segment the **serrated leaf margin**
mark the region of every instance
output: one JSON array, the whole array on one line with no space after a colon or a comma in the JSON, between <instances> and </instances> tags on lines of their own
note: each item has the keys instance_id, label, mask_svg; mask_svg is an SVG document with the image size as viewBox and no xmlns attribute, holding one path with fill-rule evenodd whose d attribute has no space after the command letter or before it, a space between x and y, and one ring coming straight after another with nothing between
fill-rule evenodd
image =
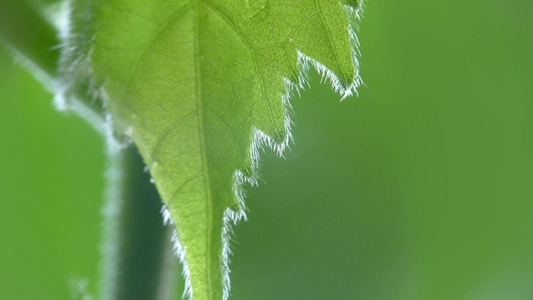
<instances>
[{"instance_id":1,"label":"serrated leaf margin","mask_svg":"<svg viewBox=\"0 0 533 300\"><path fill-rule=\"evenodd\" d=\"M341 101L350 96L358 94L357 88L364 84L359 69L359 59L362 55L360 48L360 43L356 33L359 29L358 23L362 17L364 1L361 0L358 6L344 5L349 22L348 31L350 39L352 55L352 63L355 75L352 82L347 85L342 84L341 80L323 64L298 50L298 70L297 83L285 77L285 94L280 95L285 109L284 127L286 134L282 142L278 142L262 131L254 126L250 152L252 176L247 176L238 169L233 173L233 191L239 203L239 210L226 208L223 219L222 239L223 248L220 260L223 276L223 300L229 299L231 282L229 265L232 252L230 245L233 234L232 225L236 225L241 219L246 220L245 197L244 185L258 186L260 159L260 150L264 150L265 146L274 151L278 156L283 157L284 150L289 147L293 137L291 133L293 108L289 100L296 94L301 95L301 91L310 86L308 73L312 66L319 74L322 82L329 82L335 92L341 95ZM190 272L187 266L186 258L186 250L179 241L178 233L175 229L172 238L174 245L174 250L183 267L182 273L185 279L185 287L183 296L193 300L193 293L190 278ZM164 204L161 211L166 225L173 225L172 217Z\"/></svg>"}]
</instances>

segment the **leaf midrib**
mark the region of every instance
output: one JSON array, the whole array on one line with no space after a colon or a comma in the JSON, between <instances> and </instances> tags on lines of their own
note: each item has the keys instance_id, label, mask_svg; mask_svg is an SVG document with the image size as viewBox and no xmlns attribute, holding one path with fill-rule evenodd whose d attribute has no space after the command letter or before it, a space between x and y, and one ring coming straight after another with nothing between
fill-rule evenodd
<instances>
[{"instance_id":1,"label":"leaf midrib","mask_svg":"<svg viewBox=\"0 0 533 300\"><path fill-rule=\"evenodd\" d=\"M202 78L200 55L200 42L198 38L199 34L200 18L200 8L201 0L197 0L191 5L184 5L165 22L161 24L154 35L143 48L135 61L129 77L126 82L125 95L129 93L134 76L138 69L140 62L143 58L150 47L158 40L161 35L170 25L178 20L187 10L191 9L195 15L193 29L194 48L195 80L195 94L197 107L198 123L198 128L200 140L200 148L202 159L203 178L206 192L207 218L206 265L206 291L209 300L213 296L211 277L211 269L213 266L212 258L209 251L212 245L213 199L210 183L206 144L206 140L204 122L204 118L201 77ZM150 151L152 160L155 147ZM176 192L173 192L171 198L173 198Z\"/></svg>"},{"instance_id":2,"label":"leaf midrib","mask_svg":"<svg viewBox=\"0 0 533 300\"><path fill-rule=\"evenodd\" d=\"M203 111L203 106L201 78L200 46L199 35L200 6L201 0L198 0L194 2L193 10L194 8L196 15L194 19L193 31L195 64L196 82L195 97L196 95L198 114L198 128L199 132L202 161L202 165L204 177L204 183L206 191L207 219L207 229L206 254L206 292L208 296L208 299L212 299L211 268L212 262L210 252L212 241L212 224L213 212L212 193L210 185L207 157L207 152L205 138Z\"/></svg>"}]
</instances>

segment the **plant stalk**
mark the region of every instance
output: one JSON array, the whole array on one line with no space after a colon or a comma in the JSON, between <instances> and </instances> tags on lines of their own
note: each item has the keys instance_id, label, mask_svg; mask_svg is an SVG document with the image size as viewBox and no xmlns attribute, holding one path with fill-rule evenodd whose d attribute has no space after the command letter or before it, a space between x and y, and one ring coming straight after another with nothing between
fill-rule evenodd
<instances>
[{"instance_id":1,"label":"plant stalk","mask_svg":"<svg viewBox=\"0 0 533 300\"><path fill-rule=\"evenodd\" d=\"M58 30L32 5L25 0L0 0L0 42L2 41L20 57L33 75L47 88L54 93L65 87L61 77L59 65L63 45L59 38ZM89 88L85 82L77 82L77 86L71 88L66 98L70 98L68 108L74 111L84 118L98 131L103 133L102 128L105 118L105 110L101 102L88 95ZM73 74L66 74L67 77Z\"/></svg>"},{"instance_id":2,"label":"plant stalk","mask_svg":"<svg viewBox=\"0 0 533 300\"><path fill-rule=\"evenodd\" d=\"M161 201L155 187L150 181L150 175L144 171L144 164L135 147L132 145L126 148L112 149L108 151L109 167L107 178L108 188L104 210L104 241L102 249L103 257L101 269L101 283L98 300L129 300L133 299L154 300L163 300L174 299L179 276L176 276L177 260L174 255L171 240L172 226L164 226L161 211ZM40 81L44 75L48 81L57 81L60 52L57 30L25 0L0 0L0 39L30 62L35 68L29 68ZM85 94L80 92L73 95L80 99L80 103L97 115L101 115L101 108L90 107L91 99Z\"/></svg>"},{"instance_id":3,"label":"plant stalk","mask_svg":"<svg viewBox=\"0 0 533 300\"><path fill-rule=\"evenodd\" d=\"M162 204L155 187L150 181L150 174L144 171L144 164L137 150L133 145L125 149L110 150L109 161L110 165L107 176L108 184L107 203L104 208L104 231L105 241L102 249L104 258L101 270L101 290L99 299L106 300L128 300L132 299L155 300L166 300L175 298L176 277L177 261L172 251L171 235L173 230L173 226L164 226L161 211Z\"/></svg>"},{"instance_id":4,"label":"plant stalk","mask_svg":"<svg viewBox=\"0 0 533 300\"><path fill-rule=\"evenodd\" d=\"M0 0L0 38L18 52L29 60L51 78L55 76L57 72L57 64L59 60L60 52L59 48L60 42L57 35L57 30L40 14L29 4L23 0Z\"/></svg>"}]
</instances>

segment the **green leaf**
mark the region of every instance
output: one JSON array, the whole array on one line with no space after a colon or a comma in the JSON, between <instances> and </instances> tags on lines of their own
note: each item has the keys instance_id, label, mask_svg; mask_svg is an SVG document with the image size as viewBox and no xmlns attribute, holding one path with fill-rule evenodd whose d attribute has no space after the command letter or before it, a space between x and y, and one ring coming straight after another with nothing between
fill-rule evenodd
<instances>
[{"instance_id":1,"label":"green leaf","mask_svg":"<svg viewBox=\"0 0 533 300\"><path fill-rule=\"evenodd\" d=\"M115 133L130 136L143 156L176 229L176 245L183 264L190 294L196 299L227 299L229 291L228 265L230 224L245 216L242 186L244 182L256 184L259 150L265 144L281 154L290 141L289 97L306 84L306 72L311 64L345 97L354 93L361 80L357 72L355 22L360 16L360 0L188 0L100 0L89 4L92 11L90 18L78 18L72 22L87 37L84 55L93 75L93 85L105 101Z\"/></svg>"}]
</instances>

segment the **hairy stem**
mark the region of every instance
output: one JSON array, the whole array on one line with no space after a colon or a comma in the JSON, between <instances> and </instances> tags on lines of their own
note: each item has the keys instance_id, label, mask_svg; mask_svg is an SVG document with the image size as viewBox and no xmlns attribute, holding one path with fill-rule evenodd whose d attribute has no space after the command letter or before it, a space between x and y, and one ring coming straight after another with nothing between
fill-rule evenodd
<instances>
[{"instance_id":1,"label":"hairy stem","mask_svg":"<svg viewBox=\"0 0 533 300\"><path fill-rule=\"evenodd\" d=\"M61 91L63 84L61 77L59 65L62 44L57 29L44 18L42 14L37 11L35 7L24 0L0 0L0 41L2 41L16 53L23 57L25 62L29 62L30 70L34 76L53 92L58 92L58 87ZM70 87L70 91L65 95L69 100L68 107L76 112L100 131L105 118L105 111L102 102L87 94L89 90L87 82L76 82L76 87ZM70 77L74 74L65 74Z\"/></svg>"},{"instance_id":2,"label":"hairy stem","mask_svg":"<svg viewBox=\"0 0 533 300\"><path fill-rule=\"evenodd\" d=\"M174 298L176 283L176 260L173 254L171 238L172 228L164 226L161 211L161 202L154 185L150 183L150 175L143 171L144 164L135 147L131 146L125 149L109 150L108 190L106 206L104 208L104 242L102 250L104 256L101 271L101 287L99 300L127 300L131 299L156 300L166 300ZM58 82L58 63L60 56L59 42L56 29L41 16L33 7L23 0L0 0L0 38L15 51L26 59L34 66L31 70L38 79L45 75L49 81ZM74 100L69 106L93 123L98 122L96 129L103 126L103 107L97 103L80 88L72 93ZM91 121L89 115L94 115Z\"/></svg>"},{"instance_id":3,"label":"hairy stem","mask_svg":"<svg viewBox=\"0 0 533 300\"><path fill-rule=\"evenodd\" d=\"M109 300L127 300L131 299L156 300L163 300L172 299L176 284L176 260L172 252L171 234L172 226L164 226L161 213L161 202L154 185L150 183L150 177L148 173L143 171L144 164L135 147L131 146L126 149L110 150L110 165L108 173L108 186L107 203L104 209L105 220L104 225L105 240L103 249L104 259L102 267L102 282L100 299Z\"/></svg>"},{"instance_id":4,"label":"hairy stem","mask_svg":"<svg viewBox=\"0 0 533 300\"><path fill-rule=\"evenodd\" d=\"M57 63L59 58L60 52L58 47L60 43L58 38L56 29L49 23L30 5L26 1L20 0L0 0L0 38L38 67L47 75L52 79L57 71Z\"/></svg>"}]
</instances>

